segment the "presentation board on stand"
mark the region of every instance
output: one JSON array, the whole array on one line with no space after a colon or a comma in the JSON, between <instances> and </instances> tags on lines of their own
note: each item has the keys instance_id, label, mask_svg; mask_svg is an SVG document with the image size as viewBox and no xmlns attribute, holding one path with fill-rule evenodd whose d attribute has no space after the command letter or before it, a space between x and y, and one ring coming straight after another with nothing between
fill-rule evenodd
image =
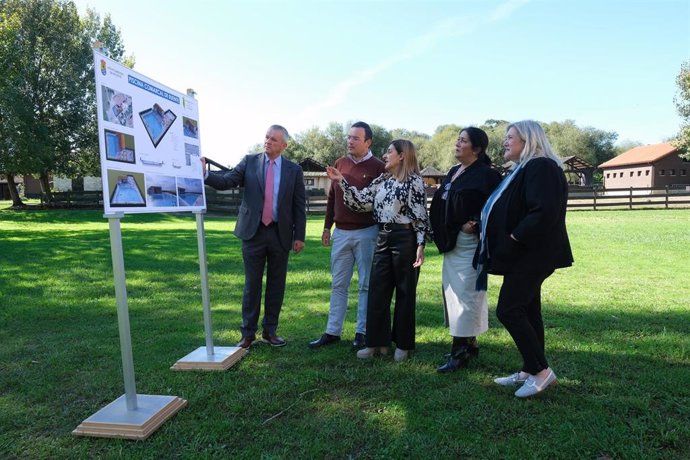
<instances>
[{"instance_id":1,"label":"presentation board on stand","mask_svg":"<svg viewBox=\"0 0 690 460\"><path fill-rule=\"evenodd\" d=\"M116 62L94 49L100 156L101 160L105 217L109 220L111 249L125 393L85 420L73 431L74 435L134 439L145 439L167 420L187 405L187 401L179 397L140 394L136 392L120 221L126 213L159 212L193 212L196 217L206 347L200 347L174 364L173 370L227 370L246 354L246 350L235 347L213 347L203 216L206 208L199 138L198 105L193 97L179 93Z\"/></svg>"},{"instance_id":2,"label":"presentation board on stand","mask_svg":"<svg viewBox=\"0 0 690 460\"><path fill-rule=\"evenodd\" d=\"M180 212L206 209L203 173L200 163L199 118L197 101L191 96L177 92L99 53L94 51L99 140L105 212L139 213L144 212Z\"/></svg>"}]
</instances>

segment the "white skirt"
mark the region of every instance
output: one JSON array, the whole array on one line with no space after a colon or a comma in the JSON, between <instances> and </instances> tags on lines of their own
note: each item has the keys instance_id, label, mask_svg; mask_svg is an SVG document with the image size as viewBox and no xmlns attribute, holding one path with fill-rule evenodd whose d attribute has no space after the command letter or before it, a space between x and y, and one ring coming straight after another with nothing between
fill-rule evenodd
<instances>
[{"instance_id":1,"label":"white skirt","mask_svg":"<svg viewBox=\"0 0 690 460\"><path fill-rule=\"evenodd\" d=\"M476 291L475 286L477 275L476 270L471 266L478 239L474 234L468 234L460 232L454 249L444 254L442 274L442 282L445 308L446 322L449 327L451 336L458 337L473 337L481 334L488 330L488 307L486 291Z\"/></svg>"}]
</instances>

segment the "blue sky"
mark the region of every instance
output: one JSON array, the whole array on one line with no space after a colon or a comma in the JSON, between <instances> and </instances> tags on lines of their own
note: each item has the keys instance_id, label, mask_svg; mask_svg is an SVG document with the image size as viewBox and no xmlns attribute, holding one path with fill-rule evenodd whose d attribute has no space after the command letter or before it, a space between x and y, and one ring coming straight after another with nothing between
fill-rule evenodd
<instances>
[{"instance_id":1,"label":"blue sky","mask_svg":"<svg viewBox=\"0 0 690 460\"><path fill-rule=\"evenodd\" d=\"M578 125L618 132L620 141L661 142L677 133L681 121L674 108L675 80L682 62L690 59L690 0L669 0L397 1L279 1L80 0L75 2L83 15L87 5L111 17L121 31L127 53L135 55L137 71L182 93L191 86L198 94L201 154L225 164L235 164L251 145L262 142L266 127L277 122L294 134L314 126L324 127L331 121L362 120L389 128L405 128L431 134L440 124L480 124L489 118L513 121L529 118L546 122L573 119Z\"/></svg>"}]
</instances>

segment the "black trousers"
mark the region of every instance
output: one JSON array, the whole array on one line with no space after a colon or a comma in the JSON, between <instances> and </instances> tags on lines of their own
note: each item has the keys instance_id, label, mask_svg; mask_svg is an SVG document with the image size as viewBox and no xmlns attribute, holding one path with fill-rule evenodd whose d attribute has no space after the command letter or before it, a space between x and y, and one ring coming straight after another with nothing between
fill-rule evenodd
<instances>
[{"instance_id":1,"label":"black trousers","mask_svg":"<svg viewBox=\"0 0 690 460\"><path fill-rule=\"evenodd\" d=\"M549 367L545 355L544 328L541 312L541 287L544 280L554 272L552 270L547 272L528 273L522 272L506 274L500 292L496 312L498 318L510 334L523 358L523 366L521 370L533 375Z\"/></svg>"},{"instance_id":2,"label":"black trousers","mask_svg":"<svg viewBox=\"0 0 690 460\"><path fill-rule=\"evenodd\" d=\"M368 292L367 323L366 346L371 347L389 346L392 340L398 347L405 350L415 349L415 322L416 286L420 269L412 267L416 257L416 235L412 229L401 229L388 232L381 230L378 235L376 248L373 259ZM395 304L391 329L391 303L393 292L395 290Z\"/></svg>"},{"instance_id":3,"label":"black trousers","mask_svg":"<svg viewBox=\"0 0 690 460\"><path fill-rule=\"evenodd\" d=\"M243 323L241 329L243 337L255 335L258 329L257 325L260 311L262 292L262 281L264 270L267 266L264 306L264 317L262 323L263 329L272 335L276 333L285 290L289 252L281 246L275 224L267 227L260 224L256 234L252 239L243 241L242 250L245 272L245 281L242 304L242 315Z\"/></svg>"}]
</instances>

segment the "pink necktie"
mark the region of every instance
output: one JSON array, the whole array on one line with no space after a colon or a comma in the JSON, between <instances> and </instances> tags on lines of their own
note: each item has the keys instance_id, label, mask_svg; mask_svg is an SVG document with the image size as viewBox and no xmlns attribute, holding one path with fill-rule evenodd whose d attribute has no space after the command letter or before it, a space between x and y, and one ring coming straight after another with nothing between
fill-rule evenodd
<instances>
[{"instance_id":1,"label":"pink necktie","mask_svg":"<svg viewBox=\"0 0 690 460\"><path fill-rule=\"evenodd\" d=\"M267 226L270 225L273 220L272 216L273 200L274 178L274 172L273 170L274 160L269 160L268 170L266 176L265 192L264 203L262 214L262 223Z\"/></svg>"}]
</instances>

